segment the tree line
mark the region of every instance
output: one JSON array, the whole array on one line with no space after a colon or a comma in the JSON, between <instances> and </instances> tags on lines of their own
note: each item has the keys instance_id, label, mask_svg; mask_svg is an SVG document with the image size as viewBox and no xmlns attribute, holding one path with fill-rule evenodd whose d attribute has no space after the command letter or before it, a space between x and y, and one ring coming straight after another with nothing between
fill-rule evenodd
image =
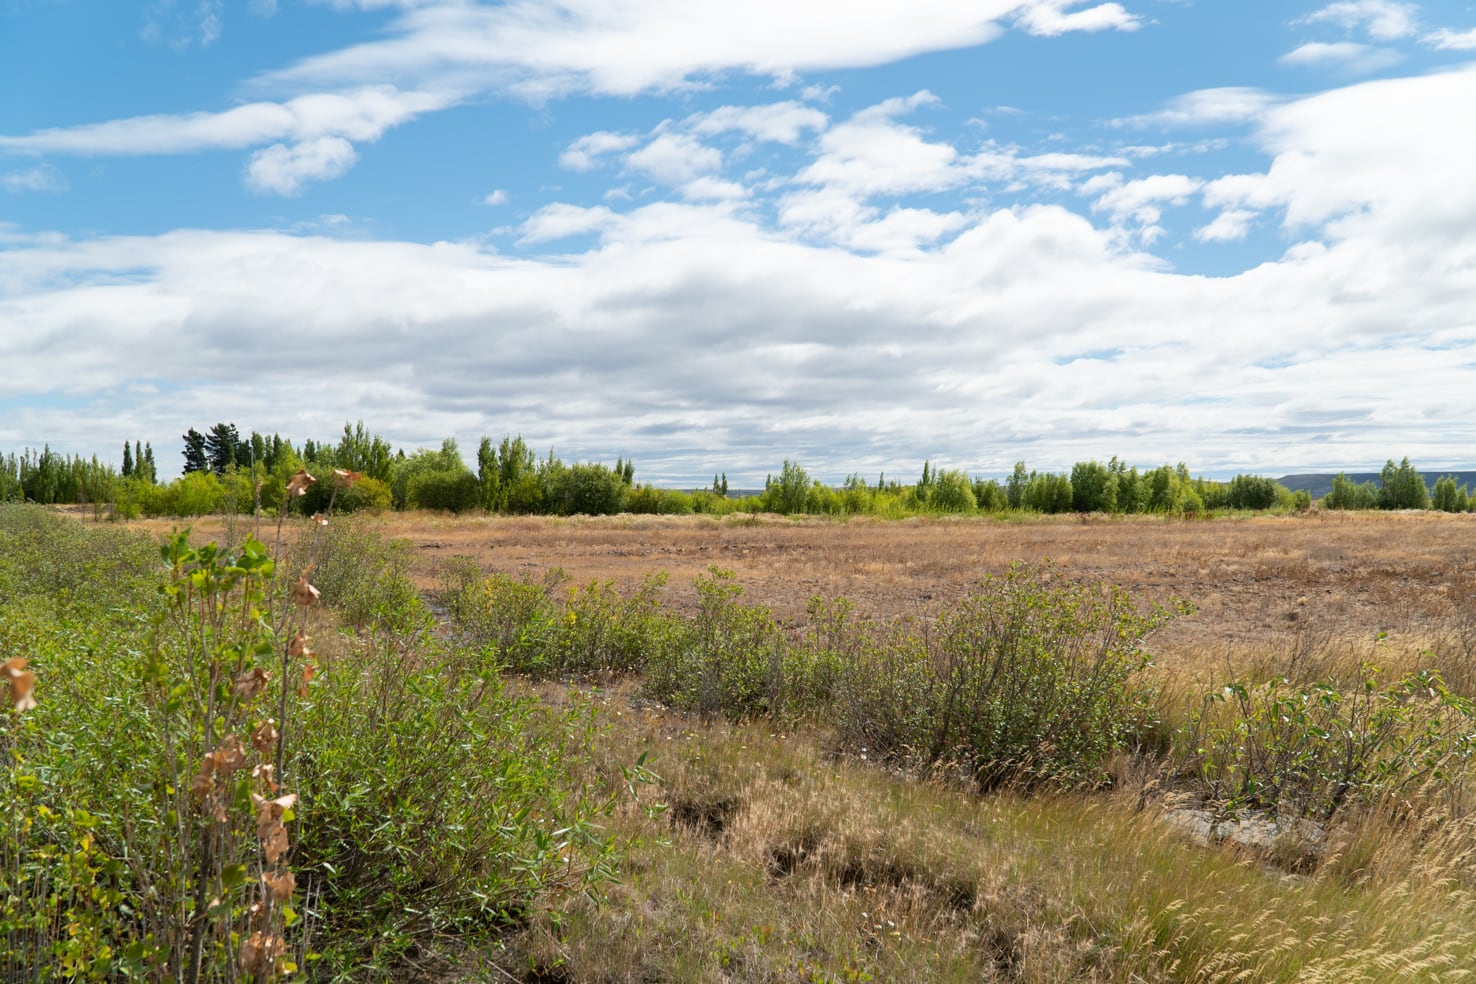
<instances>
[{"instance_id":1,"label":"tree line","mask_svg":"<svg viewBox=\"0 0 1476 984\"><path fill-rule=\"evenodd\" d=\"M1311 497L1263 476L1241 474L1225 482L1192 476L1184 463L1141 470L1118 459L1076 462L1068 472L1035 471L1020 461L1003 480L977 478L960 469L937 468L925 461L919 478L905 483L880 474L873 483L854 473L837 487L813 479L801 464L787 459L756 496L730 497L726 472L715 473L709 488L687 491L636 483L633 461L565 463L551 451L538 457L520 436L482 437L471 468L454 440L406 454L360 422L346 425L336 441L293 441L278 434L244 433L230 421L183 434L182 476L161 484L152 446L144 441L123 442L122 467L44 449L0 456L0 499L53 504L89 504L123 518L274 511L283 507L290 477L303 470L318 480L296 504L309 513L326 510L331 497L335 509L435 509L457 513L478 510L504 514L711 513L751 512L898 517L922 514L1069 513L1196 515L1227 511L1296 511L1311 508ZM1460 513L1476 506L1469 489L1446 475L1430 486L1406 458L1386 463L1378 481L1357 482L1340 473L1320 505L1330 509L1434 509ZM332 481L335 469L356 474L349 486Z\"/></svg>"}]
</instances>

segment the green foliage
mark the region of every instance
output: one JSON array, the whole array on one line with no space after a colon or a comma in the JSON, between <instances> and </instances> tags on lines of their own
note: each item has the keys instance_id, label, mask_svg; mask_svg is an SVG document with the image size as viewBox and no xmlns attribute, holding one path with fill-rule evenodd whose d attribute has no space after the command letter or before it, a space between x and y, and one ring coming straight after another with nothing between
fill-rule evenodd
<instances>
[{"instance_id":1,"label":"green foliage","mask_svg":"<svg viewBox=\"0 0 1476 984\"><path fill-rule=\"evenodd\" d=\"M977 508L984 512L1001 512L1009 508L1008 496L1004 488L995 480L977 480L974 484L974 491Z\"/></svg>"},{"instance_id":2,"label":"green foliage","mask_svg":"<svg viewBox=\"0 0 1476 984\"><path fill-rule=\"evenodd\" d=\"M1072 511L1073 497L1073 487L1068 476L1049 473L1038 473L1032 472L1023 493L1022 507L1031 511L1045 513L1064 513Z\"/></svg>"},{"instance_id":3,"label":"green foliage","mask_svg":"<svg viewBox=\"0 0 1476 984\"><path fill-rule=\"evenodd\" d=\"M1379 487L1373 482L1356 483L1344 473L1340 473L1334 477L1330 491L1324 498L1322 504L1324 508L1336 510L1356 510L1378 508L1380 496Z\"/></svg>"},{"instance_id":4,"label":"green foliage","mask_svg":"<svg viewBox=\"0 0 1476 984\"><path fill-rule=\"evenodd\" d=\"M779 479L767 481L765 490L760 499L763 510L787 515L805 512L810 501L812 487L808 472L796 462L785 458Z\"/></svg>"},{"instance_id":5,"label":"green foliage","mask_svg":"<svg viewBox=\"0 0 1476 984\"><path fill-rule=\"evenodd\" d=\"M1427 780L1440 779L1469 759L1476 747L1476 707L1466 698L1451 693L1433 670L1414 673L1393 684L1381 685L1376 669L1365 664L1356 679L1344 682L1325 680L1298 685L1281 676L1262 683L1234 681L1205 697L1180 740L1183 767L1197 776L1207 796L1230 811L1246 808L1274 811L1277 815L1328 820L1351 801L1367 804L1383 798L1409 799Z\"/></svg>"},{"instance_id":6,"label":"green foliage","mask_svg":"<svg viewBox=\"0 0 1476 984\"><path fill-rule=\"evenodd\" d=\"M709 491L701 490L694 495L675 490L665 490L649 485L641 485L628 489L624 509L635 514L687 515L695 512L716 512L721 510L717 504L723 500Z\"/></svg>"},{"instance_id":7,"label":"green foliage","mask_svg":"<svg viewBox=\"0 0 1476 984\"><path fill-rule=\"evenodd\" d=\"M1381 471L1381 485L1379 497L1379 506L1384 509L1428 509L1430 505L1429 491L1423 478L1406 456L1397 467L1390 459Z\"/></svg>"},{"instance_id":8,"label":"green foliage","mask_svg":"<svg viewBox=\"0 0 1476 984\"><path fill-rule=\"evenodd\" d=\"M395 508L426 508L460 512L478 508L483 492L477 478L462 461L455 441L447 438L438 451L423 449L406 458L396 460L392 468L390 486Z\"/></svg>"},{"instance_id":9,"label":"green foliage","mask_svg":"<svg viewBox=\"0 0 1476 984\"><path fill-rule=\"evenodd\" d=\"M1007 575L986 577L976 593L943 614L931 632L888 636L882 644L868 646L848 661L839 684L837 721L846 742L882 759L910 766L959 768L984 790L1005 782L1088 784L1102 783L1110 756L1138 741L1154 720L1153 691L1137 677L1146 661L1140 641L1169 615L1161 610L1141 615L1121 590L1100 585L1077 586L1061 582L1049 568L1034 571L1017 565Z\"/></svg>"},{"instance_id":10,"label":"green foliage","mask_svg":"<svg viewBox=\"0 0 1476 984\"><path fill-rule=\"evenodd\" d=\"M1249 475L1237 475L1230 482L1225 492L1225 505L1232 509L1251 510L1268 510L1289 498L1290 494L1288 490L1272 479Z\"/></svg>"},{"instance_id":11,"label":"green foliage","mask_svg":"<svg viewBox=\"0 0 1476 984\"><path fill-rule=\"evenodd\" d=\"M674 706L709 716L725 716L733 720L782 711L789 692L788 642L767 608L741 602L742 588L735 582L733 572L712 567L708 575L695 581L700 610L694 619L686 623L680 637L652 653L646 664L645 693Z\"/></svg>"},{"instance_id":12,"label":"green foliage","mask_svg":"<svg viewBox=\"0 0 1476 984\"><path fill-rule=\"evenodd\" d=\"M629 488L620 472L598 463L578 463L568 467L549 467L546 473L545 505L556 515L611 515L623 512Z\"/></svg>"},{"instance_id":13,"label":"green foliage","mask_svg":"<svg viewBox=\"0 0 1476 984\"><path fill-rule=\"evenodd\" d=\"M1469 511L1471 500L1469 490L1464 486L1458 486L1453 476L1442 476L1436 483L1433 491L1431 507L1436 510L1453 513Z\"/></svg>"},{"instance_id":14,"label":"green foliage","mask_svg":"<svg viewBox=\"0 0 1476 984\"><path fill-rule=\"evenodd\" d=\"M329 662L309 686L287 644L282 594L293 584L253 540L234 551L190 546L182 533L165 544L166 571L148 541L115 528L64 521L36 508L0 506L0 652L29 654L38 677L36 710L0 718L0 978L8 980L244 980L239 947L271 912L288 943L280 969L313 955L316 976L386 979L401 956L453 936L491 941L492 936L612 877L618 851L603 825L617 801L572 780L598 739L588 707L553 713L503 691L492 663L432 642L416 592L403 577L404 545L381 544L359 529L329 527L323 549L303 548L328 601L342 600L364 630L323 657ZM262 783L289 782L302 799L281 812L297 891L262 908L262 814L248 794L281 796ZM282 732L276 760L249 741L268 715ZM319 953L303 952L310 936Z\"/></svg>"},{"instance_id":15,"label":"green foliage","mask_svg":"<svg viewBox=\"0 0 1476 984\"><path fill-rule=\"evenodd\" d=\"M1098 512L1109 513L1117 511L1117 477L1107 467L1095 461L1074 464L1070 477L1072 493L1072 507L1076 512L1085 513Z\"/></svg>"},{"instance_id":16,"label":"green foliage","mask_svg":"<svg viewBox=\"0 0 1476 984\"><path fill-rule=\"evenodd\" d=\"M951 513L973 513L977 507L972 481L962 470L944 470L935 474L932 478L933 485L928 503L937 511Z\"/></svg>"}]
</instances>

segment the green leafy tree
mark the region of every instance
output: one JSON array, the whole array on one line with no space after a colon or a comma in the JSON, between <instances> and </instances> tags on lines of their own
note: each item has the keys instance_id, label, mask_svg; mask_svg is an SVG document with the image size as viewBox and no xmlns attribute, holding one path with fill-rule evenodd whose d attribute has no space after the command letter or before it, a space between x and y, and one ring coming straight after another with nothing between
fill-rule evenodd
<instances>
[{"instance_id":1,"label":"green leafy tree","mask_svg":"<svg viewBox=\"0 0 1476 984\"><path fill-rule=\"evenodd\" d=\"M1025 491L1030 482L1031 475L1028 471L1024 462L1017 462L1006 482L1005 488L1009 509L1020 509L1025 508Z\"/></svg>"},{"instance_id":2,"label":"green leafy tree","mask_svg":"<svg viewBox=\"0 0 1476 984\"><path fill-rule=\"evenodd\" d=\"M956 513L972 513L978 508L972 481L963 470L937 470L931 477L930 505L941 512Z\"/></svg>"},{"instance_id":3,"label":"green leafy tree","mask_svg":"<svg viewBox=\"0 0 1476 984\"><path fill-rule=\"evenodd\" d=\"M1430 505L1429 491L1423 478L1406 457L1397 466L1389 459L1381 472L1381 487L1378 505L1384 509L1428 509Z\"/></svg>"},{"instance_id":4,"label":"green leafy tree","mask_svg":"<svg viewBox=\"0 0 1476 984\"><path fill-rule=\"evenodd\" d=\"M1374 482L1357 483L1340 471L1333 479L1330 491L1323 499L1323 507L1328 509L1349 510L1373 509L1379 506L1380 490Z\"/></svg>"},{"instance_id":5,"label":"green leafy tree","mask_svg":"<svg viewBox=\"0 0 1476 984\"><path fill-rule=\"evenodd\" d=\"M761 500L764 510L788 515L806 512L811 497L812 485L807 471L797 462L785 459L778 481L770 479Z\"/></svg>"},{"instance_id":6,"label":"green leafy tree","mask_svg":"<svg viewBox=\"0 0 1476 984\"><path fill-rule=\"evenodd\" d=\"M389 481L393 459L393 450L388 442L379 436L368 431L362 419L354 425L345 423L343 433L334 451L334 462L337 467L357 472L380 481Z\"/></svg>"},{"instance_id":7,"label":"green leafy tree","mask_svg":"<svg viewBox=\"0 0 1476 984\"><path fill-rule=\"evenodd\" d=\"M1470 507L1470 495L1466 486L1458 486L1453 476L1444 476L1436 481L1432 498L1432 508L1446 512L1455 513L1467 511Z\"/></svg>"},{"instance_id":8,"label":"green leafy tree","mask_svg":"<svg viewBox=\"0 0 1476 984\"><path fill-rule=\"evenodd\" d=\"M1107 467L1096 461L1077 462L1073 467L1070 478L1073 500L1073 508L1076 512L1085 513L1100 512L1109 513L1117 511L1117 478Z\"/></svg>"}]
</instances>

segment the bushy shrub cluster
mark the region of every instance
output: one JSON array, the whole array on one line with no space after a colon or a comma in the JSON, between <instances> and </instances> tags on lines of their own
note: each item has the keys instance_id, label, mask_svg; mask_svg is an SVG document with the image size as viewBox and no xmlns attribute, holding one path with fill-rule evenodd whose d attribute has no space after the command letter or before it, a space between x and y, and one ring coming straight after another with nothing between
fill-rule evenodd
<instances>
[{"instance_id":1,"label":"bushy shrub cluster","mask_svg":"<svg viewBox=\"0 0 1476 984\"><path fill-rule=\"evenodd\" d=\"M942 614L933 626L900 621L882 625L855 619L847 601L812 599L808 631L792 638L763 606L747 604L731 572L715 569L695 582L700 610L689 619L662 612L656 600L660 581L649 581L631 599L617 599L608 585L594 584L558 599L555 587L462 567L448 581L448 607L461 630L487 647L494 660L533 674L640 672L648 695L678 708L726 718L817 716L833 723L845 744L909 767L964 769L982 788L1006 781L1100 782L1107 758L1153 731L1153 693L1137 675L1145 660L1138 644L1168 613L1139 614L1122 592L1101 586L1072 586L1049 571L1020 568L982 581L976 593Z\"/></svg>"},{"instance_id":2,"label":"bushy shrub cluster","mask_svg":"<svg viewBox=\"0 0 1476 984\"><path fill-rule=\"evenodd\" d=\"M36 706L22 714L0 706L0 980L269 980L310 965L317 976L384 977L400 956L446 936L489 936L612 874L617 850L601 825L615 802L571 779L595 739L588 710L555 711L504 692L494 667L427 634L424 609L402 576L403 551L336 525L318 529L322 548L280 565L252 539L232 550L171 538L163 565L149 540L112 528L73 523L34 507L0 506L0 656L25 658L35 679ZM342 591L349 615L367 630L314 655L301 629L328 628L301 615L320 594L332 603Z\"/></svg>"}]
</instances>

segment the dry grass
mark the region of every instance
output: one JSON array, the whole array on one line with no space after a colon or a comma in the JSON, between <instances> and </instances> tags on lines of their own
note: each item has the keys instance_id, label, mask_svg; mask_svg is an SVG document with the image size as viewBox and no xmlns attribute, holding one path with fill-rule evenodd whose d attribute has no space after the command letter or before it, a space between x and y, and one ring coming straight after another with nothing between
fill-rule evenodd
<instances>
[{"instance_id":1,"label":"dry grass","mask_svg":"<svg viewBox=\"0 0 1476 984\"><path fill-rule=\"evenodd\" d=\"M811 734L774 734L765 726L706 725L664 714L619 690L599 694L613 728L591 768L591 783L619 773L615 765L645 749L662 782L642 796L670 807L654 820L633 807L618 823L637 842L622 880L603 905L577 904L555 925L534 926L514 941L503 965L543 981L1090 981L1453 980L1476 963L1476 907L1469 874L1476 838L1467 822L1413 831L1406 820L1378 814L1341 836L1315 876L1288 876L1259 855L1197 844L1163 822L1129 786L1107 795L1020 797L1006 792L979 798L942 782L911 779L827 754ZM547 700L566 700L564 688L544 684Z\"/></svg>"},{"instance_id":2,"label":"dry grass","mask_svg":"<svg viewBox=\"0 0 1476 984\"><path fill-rule=\"evenodd\" d=\"M1450 791L1450 809L1417 817L1391 803L1336 829L1312 875L1287 876L1262 855L1199 845L1161 821L1155 768L1124 760L1114 793L1064 797L975 796L943 783L894 775L835 752L812 734L770 734L770 726L703 725L615 691L598 695L613 730L592 754L587 783L610 783L645 750L662 781L641 798L669 808L654 820L634 805L616 823L635 844L622 879L604 904L576 903L557 922L530 926L498 961L506 973L528 981L1073 981L1458 980L1476 966L1476 828L1464 789ZM1476 695L1476 515L1323 513L1302 517L1177 521L1148 518L881 522L697 517L507 518L388 515L373 522L385 534L413 544L412 574L424 588L434 588L445 560L468 556L486 570L534 577L561 567L576 584L609 579L625 590L656 569L671 574L664 606L692 610L691 581L713 564L734 571L748 598L798 626L809 595L850 597L864 615L927 616L963 595L983 572L1050 558L1065 577L1120 584L1145 602L1183 597L1198 609L1150 638L1166 706L1187 703L1227 676L1337 678L1373 659L1389 678L1410 667L1434 665L1460 694ZM565 688L545 685L547 700L566 700Z\"/></svg>"}]
</instances>

